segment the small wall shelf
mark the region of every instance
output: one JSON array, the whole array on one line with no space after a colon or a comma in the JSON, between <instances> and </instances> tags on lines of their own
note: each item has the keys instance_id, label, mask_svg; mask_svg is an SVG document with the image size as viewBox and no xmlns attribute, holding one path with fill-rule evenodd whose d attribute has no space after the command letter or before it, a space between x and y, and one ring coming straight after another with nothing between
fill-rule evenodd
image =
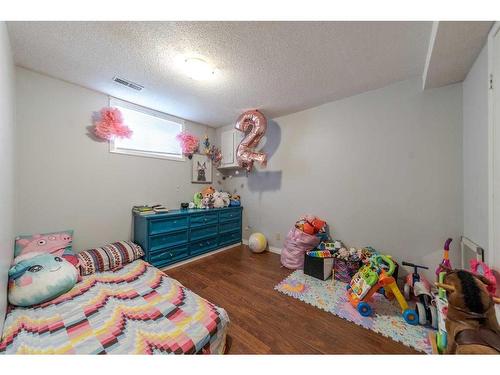
<instances>
[{"instance_id":1,"label":"small wall shelf","mask_svg":"<svg viewBox=\"0 0 500 375\"><path fill-rule=\"evenodd\" d=\"M240 168L237 162L236 157L236 150L244 135L243 133L235 129L225 131L221 133L221 148L222 156L221 164L218 168L219 170L230 169L238 169Z\"/></svg>"}]
</instances>

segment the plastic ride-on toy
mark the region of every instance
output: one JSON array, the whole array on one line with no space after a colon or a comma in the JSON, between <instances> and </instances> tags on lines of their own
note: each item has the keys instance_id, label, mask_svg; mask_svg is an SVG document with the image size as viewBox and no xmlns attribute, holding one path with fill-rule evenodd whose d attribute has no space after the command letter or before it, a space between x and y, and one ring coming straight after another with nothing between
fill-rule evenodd
<instances>
[{"instance_id":1,"label":"plastic ride-on toy","mask_svg":"<svg viewBox=\"0 0 500 375\"><path fill-rule=\"evenodd\" d=\"M447 347L447 339L446 322L446 318L448 310L448 302L446 292L446 290L440 287L439 287L434 299L436 304L438 320L437 324L436 343L439 353L444 353ZM444 284L444 279L447 272L441 272L438 279L439 283Z\"/></svg>"},{"instance_id":2,"label":"plastic ride-on toy","mask_svg":"<svg viewBox=\"0 0 500 375\"><path fill-rule=\"evenodd\" d=\"M363 266L358 271L353 277L350 283L347 287L347 293L349 301L358 311L361 315L366 317L372 315L372 306L367 302L371 302L373 294L383 288L385 297L391 300L395 297L401 308L403 318L409 325L417 325L419 321L416 312L410 308L400 291L395 280L392 275L395 270L395 264L388 256L380 255L375 255L370 258L370 263Z\"/></svg>"},{"instance_id":3,"label":"plastic ride-on toy","mask_svg":"<svg viewBox=\"0 0 500 375\"><path fill-rule=\"evenodd\" d=\"M416 310L420 324L426 326L430 326L436 330L438 327L438 319L437 310L434 301L434 297L431 293L431 285L427 280L418 273L418 268L424 269L428 269L428 267L414 264L403 261L401 265L414 268L414 272L410 274L406 277L406 282L404 286L404 295L406 300L410 300L413 294L416 299Z\"/></svg>"}]
</instances>

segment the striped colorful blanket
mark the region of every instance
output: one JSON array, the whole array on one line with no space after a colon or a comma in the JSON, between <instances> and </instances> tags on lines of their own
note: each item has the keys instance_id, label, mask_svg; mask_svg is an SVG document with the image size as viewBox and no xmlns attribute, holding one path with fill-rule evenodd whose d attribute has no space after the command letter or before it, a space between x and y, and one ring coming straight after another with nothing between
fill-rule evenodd
<instances>
[{"instance_id":1,"label":"striped colorful blanket","mask_svg":"<svg viewBox=\"0 0 500 375\"><path fill-rule=\"evenodd\" d=\"M8 311L0 344L0 353L47 354L102 354L223 353L229 320L226 310L216 306L192 292L156 268L141 260L137 260L120 269L85 276L72 290L49 302L29 308L13 307Z\"/></svg>"}]
</instances>

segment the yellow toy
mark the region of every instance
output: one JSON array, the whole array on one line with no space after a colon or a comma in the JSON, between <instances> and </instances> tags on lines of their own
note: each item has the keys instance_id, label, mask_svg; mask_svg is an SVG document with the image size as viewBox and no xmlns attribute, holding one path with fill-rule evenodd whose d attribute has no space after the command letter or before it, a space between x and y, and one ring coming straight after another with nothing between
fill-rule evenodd
<instances>
[{"instance_id":1,"label":"yellow toy","mask_svg":"<svg viewBox=\"0 0 500 375\"><path fill-rule=\"evenodd\" d=\"M409 308L392 275L395 269L395 264L388 256L380 255L375 255L370 259L370 263L362 267L353 277L350 284L347 287L347 292L350 303L355 307L362 316L370 316L372 313L372 308L368 302L372 302L372 297L374 293L383 288L385 296L390 300L395 297L401 308L404 320L409 324L414 325L418 325L418 317L415 311Z\"/></svg>"}]
</instances>

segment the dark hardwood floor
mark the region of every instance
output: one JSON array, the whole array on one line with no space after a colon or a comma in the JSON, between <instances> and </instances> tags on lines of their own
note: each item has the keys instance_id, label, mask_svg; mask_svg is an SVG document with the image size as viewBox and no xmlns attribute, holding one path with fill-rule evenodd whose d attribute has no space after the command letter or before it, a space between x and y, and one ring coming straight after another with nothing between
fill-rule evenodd
<instances>
[{"instance_id":1,"label":"dark hardwood floor","mask_svg":"<svg viewBox=\"0 0 500 375\"><path fill-rule=\"evenodd\" d=\"M305 303L275 291L273 287L293 271L280 267L279 255L271 253L253 254L244 244L235 248L165 271L169 275L201 296L226 309L231 321L229 331L232 341L229 354L259 354L263 353L314 354L326 353L333 354L389 354L393 353L408 354L416 353L414 350Z\"/></svg>"}]
</instances>

